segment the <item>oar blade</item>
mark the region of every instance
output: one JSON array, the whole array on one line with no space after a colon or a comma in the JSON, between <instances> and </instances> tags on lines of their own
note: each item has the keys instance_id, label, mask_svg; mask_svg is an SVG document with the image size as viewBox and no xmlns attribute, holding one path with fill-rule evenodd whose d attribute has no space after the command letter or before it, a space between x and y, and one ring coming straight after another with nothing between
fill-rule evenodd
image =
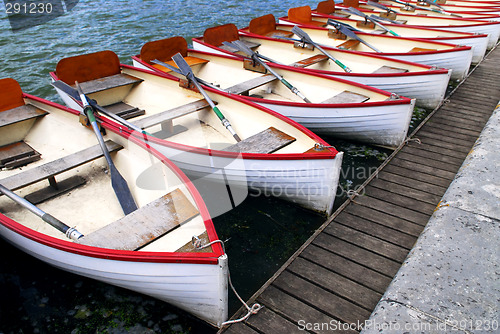
<instances>
[{"instance_id":1,"label":"oar blade","mask_svg":"<svg viewBox=\"0 0 500 334\"><path fill-rule=\"evenodd\" d=\"M173 56L172 55L172 59L178 67L181 73L186 76L193 75L194 75L191 68L187 62L185 60L180 53L178 53Z\"/></svg>"},{"instance_id":2,"label":"oar blade","mask_svg":"<svg viewBox=\"0 0 500 334\"><path fill-rule=\"evenodd\" d=\"M73 98L73 99L80 100L80 97L77 90L73 88L64 82L60 80L56 80L58 81L51 82L51 85L56 88L60 90L69 96Z\"/></svg>"},{"instance_id":3,"label":"oar blade","mask_svg":"<svg viewBox=\"0 0 500 334\"><path fill-rule=\"evenodd\" d=\"M131 194L130 188L128 186L127 182L120 173L119 173L114 164L110 164L109 167L111 177L111 181L112 187L116 195L124 213L126 215L136 210L137 206L134 199Z\"/></svg>"}]
</instances>

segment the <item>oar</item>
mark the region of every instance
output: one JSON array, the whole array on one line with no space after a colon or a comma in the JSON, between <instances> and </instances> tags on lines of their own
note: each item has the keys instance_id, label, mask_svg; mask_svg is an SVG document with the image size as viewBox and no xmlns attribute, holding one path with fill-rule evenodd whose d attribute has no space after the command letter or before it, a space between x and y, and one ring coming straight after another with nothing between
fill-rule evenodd
<instances>
[{"instance_id":1,"label":"oar","mask_svg":"<svg viewBox=\"0 0 500 334\"><path fill-rule=\"evenodd\" d=\"M358 41L364 44L378 53L381 53L381 51L367 42L365 41L361 38L352 30L342 23L338 22L334 22L334 20L330 19L328 19L328 24L333 26L339 31L345 35Z\"/></svg>"},{"instance_id":2,"label":"oar","mask_svg":"<svg viewBox=\"0 0 500 334\"><path fill-rule=\"evenodd\" d=\"M181 75L183 75L183 73L177 68L173 66L159 60L155 59L155 60L150 61L156 64L160 65L169 69ZM212 88L217 90L224 91L224 90L219 87L212 84L196 76L194 76L198 82L204 85Z\"/></svg>"},{"instance_id":3,"label":"oar","mask_svg":"<svg viewBox=\"0 0 500 334\"><path fill-rule=\"evenodd\" d=\"M429 11L442 14L447 15L453 16L461 18L462 16L457 14L448 12L443 10L436 9L424 7L416 5L406 2L398 0L390 0L390 1L410 7L421 10Z\"/></svg>"},{"instance_id":4,"label":"oar","mask_svg":"<svg viewBox=\"0 0 500 334\"><path fill-rule=\"evenodd\" d=\"M57 229L63 233L69 238L73 240L76 240L83 236L81 233L74 228L71 228L56 218L42 210L25 199L19 196L1 184L0 185L0 191L5 195L14 201L27 209L39 217L44 221Z\"/></svg>"},{"instance_id":5,"label":"oar","mask_svg":"<svg viewBox=\"0 0 500 334\"><path fill-rule=\"evenodd\" d=\"M393 9L389 7L383 5L379 3L371 1L369 1L368 0L367 5L371 6L387 11L387 13L388 13L392 12L396 14L400 14L400 13Z\"/></svg>"},{"instance_id":6,"label":"oar","mask_svg":"<svg viewBox=\"0 0 500 334\"><path fill-rule=\"evenodd\" d=\"M99 112L107 116L108 117L113 119L121 124L126 126L130 129L138 132L142 132L143 134L151 136L152 135L139 127L119 116L106 110L105 108L101 106L94 100L90 99L84 94L87 101L89 105ZM80 95L78 90L70 86L61 80L58 80L51 83L54 87L59 89L71 97L76 100L80 100Z\"/></svg>"},{"instance_id":7,"label":"oar","mask_svg":"<svg viewBox=\"0 0 500 334\"><path fill-rule=\"evenodd\" d=\"M236 133L233 129L229 121L225 117L201 86L188 63L185 60L180 53L176 53L172 58L182 74L195 85L198 90L209 104L215 113L218 117L225 128L230 132L237 142L241 141L240 137Z\"/></svg>"},{"instance_id":8,"label":"oar","mask_svg":"<svg viewBox=\"0 0 500 334\"><path fill-rule=\"evenodd\" d=\"M297 95L307 103L311 103L311 101L304 96L297 88L292 85L285 79L275 71L266 63L260 59L254 51L247 47L244 43L239 40L236 40L230 43L224 41L224 44L228 44L238 49L242 52L248 55L253 61L257 62L263 66L268 71L274 76L293 93Z\"/></svg>"},{"instance_id":9,"label":"oar","mask_svg":"<svg viewBox=\"0 0 500 334\"><path fill-rule=\"evenodd\" d=\"M291 31L296 35L304 42L308 44L312 45L329 58L336 64L344 70L346 72L351 74L352 70L330 54L326 51L319 45L311 39L309 35L297 26L294 26Z\"/></svg>"},{"instance_id":10,"label":"oar","mask_svg":"<svg viewBox=\"0 0 500 334\"><path fill-rule=\"evenodd\" d=\"M435 2L428 0L424 0L422 1L432 6L435 6L443 10L444 10L443 6L442 6L439 4Z\"/></svg>"},{"instance_id":11,"label":"oar","mask_svg":"<svg viewBox=\"0 0 500 334\"><path fill-rule=\"evenodd\" d=\"M372 19L371 17L367 15L355 8L351 7L345 10L345 11L351 14L359 16L365 18L365 20L368 20L372 22L377 26L381 28L387 32L395 36L401 36L399 35L390 29L381 24L376 20Z\"/></svg>"},{"instance_id":12,"label":"oar","mask_svg":"<svg viewBox=\"0 0 500 334\"><path fill-rule=\"evenodd\" d=\"M103 153L108 164L111 178L111 184L121 206L123 211L126 215L136 210L137 206L134 200L126 181L116 168L112 160L108 150L105 144L96 121L93 108L89 103L79 84L75 82L78 91L80 95L80 99L84 107L83 112L88 118L89 122L90 122Z\"/></svg>"}]
</instances>

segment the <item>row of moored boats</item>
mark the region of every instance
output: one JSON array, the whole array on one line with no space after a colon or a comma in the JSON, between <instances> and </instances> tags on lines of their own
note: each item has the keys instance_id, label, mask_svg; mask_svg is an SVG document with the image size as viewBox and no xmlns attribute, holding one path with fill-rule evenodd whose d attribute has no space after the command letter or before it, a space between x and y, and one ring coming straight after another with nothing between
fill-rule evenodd
<instances>
[{"instance_id":1,"label":"row of moored boats","mask_svg":"<svg viewBox=\"0 0 500 334\"><path fill-rule=\"evenodd\" d=\"M320 213L331 214L337 189L343 154L319 136L355 141L394 148L404 143L415 106L432 109L441 104L450 82L465 79L471 64L477 64L498 42L500 31L500 1L428 0L419 3L385 0L336 4L331 0L320 2L315 10L307 6L290 8L286 17L276 18L271 14L252 19L247 27L239 29L232 23L208 28L201 37L192 39L193 48L180 36L147 42L133 59L133 66L122 64L114 51L102 51L60 59L50 78L66 107L26 93L14 79L0 79L0 194L0 235L29 254L62 269L156 297L220 327L228 318L228 260L211 218L227 210L221 203L227 201L230 209L243 201L248 191L275 196ZM191 180L203 179L213 187L219 209L208 207Z\"/></svg>"}]
</instances>

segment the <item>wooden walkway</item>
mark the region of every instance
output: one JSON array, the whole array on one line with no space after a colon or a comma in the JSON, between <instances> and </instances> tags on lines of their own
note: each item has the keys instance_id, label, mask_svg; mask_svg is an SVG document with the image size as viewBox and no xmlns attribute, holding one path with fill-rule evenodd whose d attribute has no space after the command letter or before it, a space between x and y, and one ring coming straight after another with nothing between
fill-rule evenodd
<instances>
[{"instance_id":1,"label":"wooden walkway","mask_svg":"<svg viewBox=\"0 0 500 334\"><path fill-rule=\"evenodd\" d=\"M412 134L412 138L417 138L422 142L411 141L394 152L373 177L365 183L364 194L346 202L249 301L249 306L256 301L265 307L252 316L244 323L237 323L223 329L222 332L243 334L262 333L301 333L307 332L354 333L358 330L334 330L338 323L356 329L355 324L363 324L368 318L411 249L492 113L500 99L500 48L496 47L455 91L443 105L432 113ZM234 318L242 315L241 310Z\"/></svg>"}]
</instances>

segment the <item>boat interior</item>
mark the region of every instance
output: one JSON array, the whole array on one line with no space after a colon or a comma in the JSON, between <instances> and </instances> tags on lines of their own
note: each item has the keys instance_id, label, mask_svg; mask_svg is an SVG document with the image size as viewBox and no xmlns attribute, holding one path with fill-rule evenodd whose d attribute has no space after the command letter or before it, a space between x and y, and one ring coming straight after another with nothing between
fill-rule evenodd
<instances>
[{"instance_id":1,"label":"boat interior","mask_svg":"<svg viewBox=\"0 0 500 334\"><path fill-rule=\"evenodd\" d=\"M111 183L110 172L94 132L78 123L78 116L43 100L24 95L18 83L12 79L0 79L0 184L39 208L78 230L85 236L75 241L82 244L113 249L169 252L180 251L196 251L191 244L192 235L208 240L204 218L200 214L192 195L179 177L153 154L111 131L102 130L107 148L114 164L128 184L138 209L125 217ZM4 195L0 195L0 213L35 231L59 239L67 240L64 233L51 226L19 204Z\"/></svg>"},{"instance_id":2,"label":"boat interior","mask_svg":"<svg viewBox=\"0 0 500 334\"><path fill-rule=\"evenodd\" d=\"M249 35L238 35L238 28L233 24L226 24L206 29L203 36L203 41L208 44L230 52L242 55L243 54L239 51L222 44L226 41L230 42L236 40L234 36L245 44L254 51L275 60L275 62L302 68L307 68L324 71L340 72L344 71L326 56L311 45L298 42L291 43L266 39L256 38ZM403 63L396 60L392 62L387 60L387 58L375 58L364 54L340 52L329 50L328 52L356 73L373 73L377 74L390 73L402 73L420 71L426 71L430 68L423 65ZM268 27L272 27L275 22L271 16L265 16L262 20L268 20Z\"/></svg>"},{"instance_id":3,"label":"boat interior","mask_svg":"<svg viewBox=\"0 0 500 334\"><path fill-rule=\"evenodd\" d=\"M220 57L216 55L202 53L192 50L187 50L187 43L183 37L173 37L168 39L149 42L142 47L140 55L141 60L164 72L169 73L182 79L182 76L159 64L150 62L154 60L159 60L175 67L172 57L175 53L180 53L190 65L195 75L226 92L257 98L253 101L259 103L259 99L301 103L305 101L292 92L273 75L268 72L264 66L249 59L240 59ZM354 85L326 78L299 73L275 68L275 71L303 93L312 103L330 104L337 103L359 103L388 100L388 96Z\"/></svg>"},{"instance_id":4,"label":"boat interior","mask_svg":"<svg viewBox=\"0 0 500 334\"><path fill-rule=\"evenodd\" d=\"M77 80L88 97L93 99L106 108L117 105L124 105L128 108L141 111L130 116L129 120L158 138L165 139L169 142L200 148L251 153L302 153L314 147L314 140L292 125L274 116L256 109L253 105L246 104L223 95L217 95L212 98L242 140L239 144L224 126L200 93L191 87L187 81L170 79L130 67L120 67L117 56L109 50L97 53L67 58L60 61L56 68L57 77L70 85ZM76 70L69 70L73 74L78 73L79 68L95 68L89 77L84 70L81 76L66 76L65 73L70 67ZM208 61L188 56L187 60L194 70ZM105 72L99 73L99 63L107 63ZM283 142L283 134L294 139ZM260 145L263 141L275 145ZM181 50L185 46L181 43ZM109 72L109 67L114 70Z\"/></svg>"}]
</instances>

